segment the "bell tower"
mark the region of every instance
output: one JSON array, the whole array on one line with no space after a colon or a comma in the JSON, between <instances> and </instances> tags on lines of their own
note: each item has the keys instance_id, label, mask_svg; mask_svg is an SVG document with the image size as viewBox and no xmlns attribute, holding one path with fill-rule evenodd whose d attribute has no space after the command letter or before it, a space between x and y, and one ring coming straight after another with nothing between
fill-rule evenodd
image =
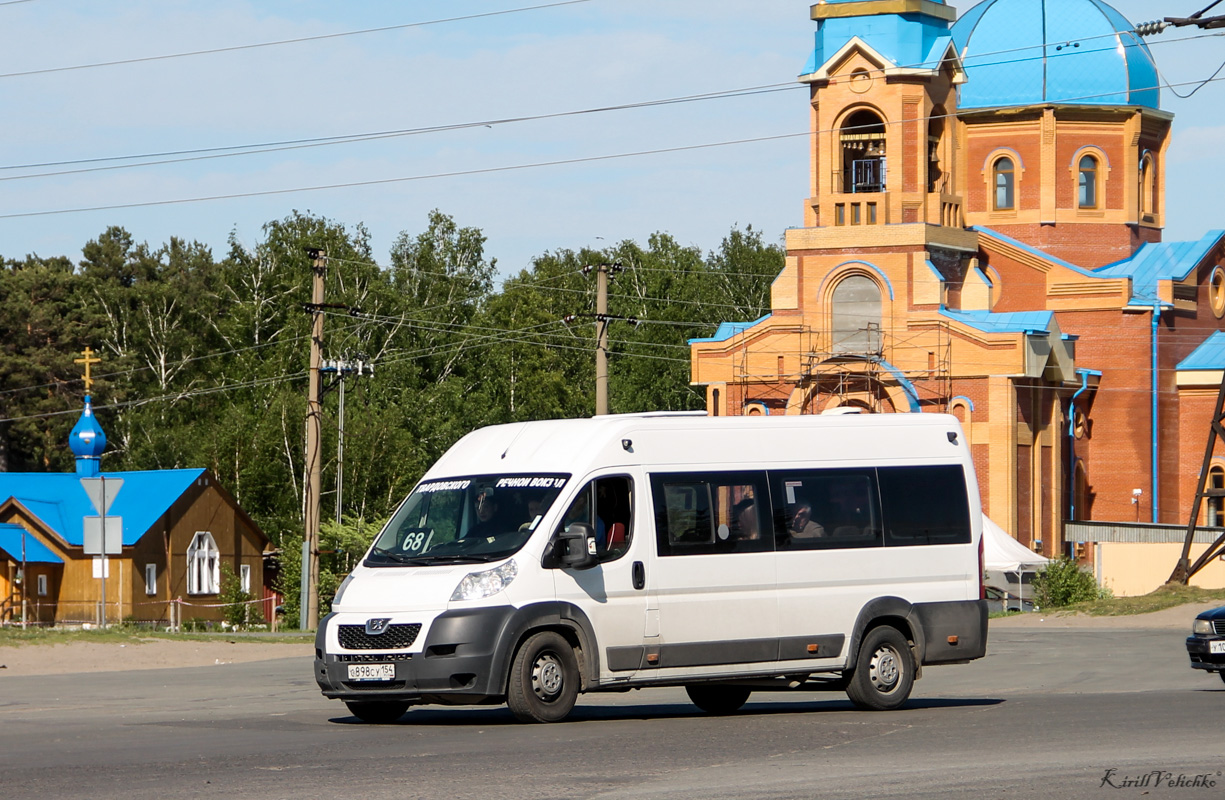
<instances>
[{"instance_id":1,"label":"bell tower","mask_svg":"<svg viewBox=\"0 0 1225 800\"><path fill-rule=\"evenodd\" d=\"M811 7L811 16L818 24L815 47L800 81L810 85L812 139L810 196L805 204L804 228L851 228L915 223L962 228L962 201L956 187L956 86L966 80L949 31L956 10L936 0L824 0Z\"/></svg>"}]
</instances>

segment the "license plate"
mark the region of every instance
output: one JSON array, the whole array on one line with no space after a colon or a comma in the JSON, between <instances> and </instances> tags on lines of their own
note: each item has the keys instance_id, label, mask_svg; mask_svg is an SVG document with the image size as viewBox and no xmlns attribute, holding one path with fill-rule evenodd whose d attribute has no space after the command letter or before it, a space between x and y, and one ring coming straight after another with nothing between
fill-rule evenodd
<instances>
[{"instance_id":1,"label":"license plate","mask_svg":"<svg viewBox=\"0 0 1225 800\"><path fill-rule=\"evenodd\" d=\"M1209 642L1209 652L1212 654L1225 654L1225 640L1214 640Z\"/></svg>"},{"instance_id":2,"label":"license plate","mask_svg":"<svg viewBox=\"0 0 1225 800\"><path fill-rule=\"evenodd\" d=\"M348 664L348 680L353 681L389 681L395 679L395 664Z\"/></svg>"}]
</instances>

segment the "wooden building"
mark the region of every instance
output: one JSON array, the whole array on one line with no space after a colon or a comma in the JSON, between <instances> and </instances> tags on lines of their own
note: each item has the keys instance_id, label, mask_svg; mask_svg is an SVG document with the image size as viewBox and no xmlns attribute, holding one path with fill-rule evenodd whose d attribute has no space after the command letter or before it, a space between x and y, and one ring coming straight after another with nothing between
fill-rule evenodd
<instances>
[{"instance_id":1,"label":"wooden building","mask_svg":"<svg viewBox=\"0 0 1225 800\"><path fill-rule=\"evenodd\" d=\"M0 473L0 623L86 623L131 621L169 623L172 619L220 621L224 613L219 597L224 576L231 572L254 599L263 600L272 594L265 587L264 564L268 538L207 469L100 472L99 463L106 437L94 418L87 396L84 411L69 440L78 466L74 474ZM121 553L105 558L86 553L86 518L99 516L80 479L102 478L114 492L107 519L120 519ZM273 602L253 604L255 612L265 618L273 611Z\"/></svg>"}]
</instances>

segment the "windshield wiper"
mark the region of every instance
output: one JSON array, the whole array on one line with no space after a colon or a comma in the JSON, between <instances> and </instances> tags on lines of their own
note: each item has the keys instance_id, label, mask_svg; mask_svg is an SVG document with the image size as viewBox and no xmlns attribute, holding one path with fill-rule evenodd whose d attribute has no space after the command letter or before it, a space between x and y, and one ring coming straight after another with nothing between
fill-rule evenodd
<instances>
[{"instance_id":1,"label":"windshield wiper","mask_svg":"<svg viewBox=\"0 0 1225 800\"><path fill-rule=\"evenodd\" d=\"M386 549L377 546L372 549L371 554L384 556L398 563L402 563L406 564L413 563L416 559L412 557L402 555Z\"/></svg>"},{"instance_id":2,"label":"windshield wiper","mask_svg":"<svg viewBox=\"0 0 1225 800\"><path fill-rule=\"evenodd\" d=\"M486 556L440 555L407 556L378 547L374 547L370 555L384 556L399 564L420 566L446 564L464 564L487 563L493 559Z\"/></svg>"}]
</instances>

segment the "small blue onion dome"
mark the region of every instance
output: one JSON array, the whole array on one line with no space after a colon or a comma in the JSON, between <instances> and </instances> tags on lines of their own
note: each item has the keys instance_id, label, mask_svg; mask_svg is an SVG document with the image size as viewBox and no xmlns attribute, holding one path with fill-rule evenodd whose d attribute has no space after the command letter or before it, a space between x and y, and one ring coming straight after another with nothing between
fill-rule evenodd
<instances>
[{"instance_id":1,"label":"small blue onion dome","mask_svg":"<svg viewBox=\"0 0 1225 800\"><path fill-rule=\"evenodd\" d=\"M1092 106L1113 105L1143 106L1158 110L1160 97L1157 67L1148 47L1123 15L1102 0L985 0L967 11L950 30L969 80L960 89L958 104L960 109L1022 106L1049 103Z\"/></svg>"},{"instance_id":2,"label":"small blue onion dome","mask_svg":"<svg viewBox=\"0 0 1225 800\"><path fill-rule=\"evenodd\" d=\"M78 459L83 458L98 459L104 451L107 441L105 433L97 422L91 407L91 397L86 395L83 413L70 433L69 442L70 448Z\"/></svg>"}]
</instances>

